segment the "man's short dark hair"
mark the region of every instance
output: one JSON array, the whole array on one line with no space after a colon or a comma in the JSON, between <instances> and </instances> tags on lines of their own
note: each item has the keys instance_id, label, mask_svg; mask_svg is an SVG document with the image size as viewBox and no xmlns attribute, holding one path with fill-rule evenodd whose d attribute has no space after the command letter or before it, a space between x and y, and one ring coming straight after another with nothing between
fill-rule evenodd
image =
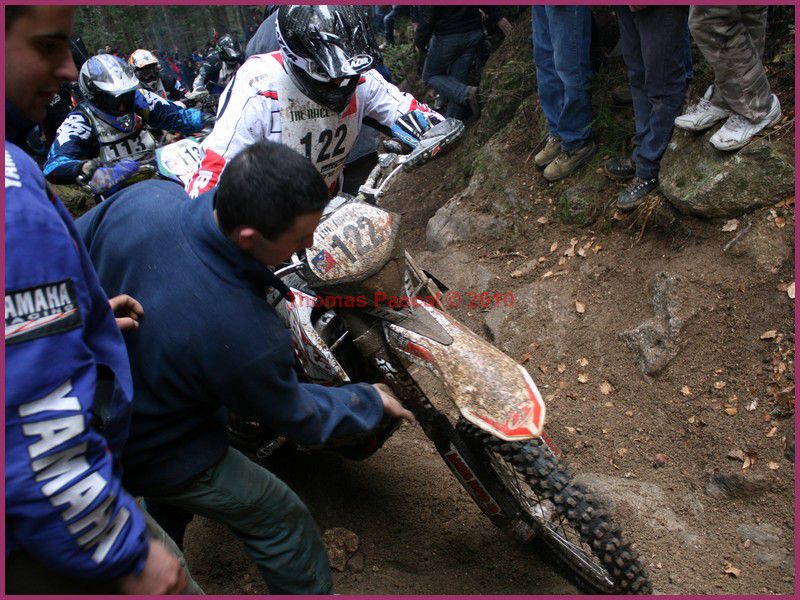
<instances>
[{"instance_id":1,"label":"man's short dark hair","mask_svg":"<svg viewBox=\"0 0 800 600\"><path fill-rule=\"evenodd\" d=\"M254 228L269 240L273 240L292 227L297 216L322 210L328 202L329 196L325 182L312 163L305 157L286 146L268 141L260 141L243 150L225 167L216 190L215 206L220 227L227 236L240 226Z\"/></svg>"},{"instance_id":2,"label":"man's short dark hair","mask_svg":"<svg viewBox=\"0 0 800 600\"><path fill-rule=\"evenodd\" d=\"M5 33L9 32L13 24L18 18L31 13L35 10L35 6L28 6L17 5L13 6L5 6Z\"/></svg>"}]
</instances>

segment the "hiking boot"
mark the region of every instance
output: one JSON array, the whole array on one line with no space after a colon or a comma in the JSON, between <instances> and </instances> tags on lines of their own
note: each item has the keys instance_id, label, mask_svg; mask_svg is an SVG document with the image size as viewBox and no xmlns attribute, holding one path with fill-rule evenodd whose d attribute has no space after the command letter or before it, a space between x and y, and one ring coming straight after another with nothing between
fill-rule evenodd
<instances>
[{"instance_id":1,"label":"hiking boot","mask_svg":"<svg viewBox=\"0 0 800 600\"><path fill-rule=\"evenodd\" d=\"M547 181L551 182L559 180L571 174L593 157L597 149L594 140L591 140L580 147L572 151L563 151L544 169L544 176Z\"/></svg>"},{"instance_id":2,"label":"hiking boot","mask_svg":"<svg viewBox=\"0 0 800 600\"><path fill-rule=\"evenodd\" d=\"M617 207L621 210L625 212L632 210L639 206L650 192L657 188L659 184L658 178L654 178L644 179L637 176L626 189L618 196L617 203Z\"/></svg>"},{"instance_id":3,"label":"hiking boot","mask_svg":"<svg viewBox=\"0 0 800 600\"><path fill-rule=\"evenodd\" d=\"M534 159L534 163L538 168L543 168L550 164L561 152L561 140L557 136L549 135L548 134L544 148L535 155Z\"/></svg>"},{"instance_id":4,"label":"hiking boot","mask_svg":"<svg viewBox=\"0 0 800 600\"><path fill-rule=\"evenodd\" d=\"M636 173L636 169L635 164L630 157L618 157L607 162L604 166L604 172L611 178L617 180L626 180L634 177Z\"/></svg>"},{"instance_id":5,"label":"hiking boot","mask_svg":"<svg viewBox=\"0 0 800 600\"><path fill-rule=\"evenodd\" d=\"M471 112L471 116L476 119L479 118L481 110L478 99L478 88L474 86L468 86L468 92L466 100Z\"/></svg>"},{"instance_id":6,"label":"hiking boot","mask_svg":"<svg viewBox=\"0 0 800 600\"><path fill-rule=\"evenodd\" d=\"M731 110L718 107L712 104L710 100L713 93L713 85L711 85L699 102L686 113L676 118L674 123L676 127L686 130L693 131L702 131L711 127L718 122L731 116Z\"/></svg>"},{"instance_id":7,"label":"hiking boot","mask_svg":"<svg viewBox=\"0 0 800 600\"><path fill-rule=\"evenodd\" d=\"M611 95L611 99L615 104L625 106L632 105L632 95L629 84L628 85L620 86L612 90Z\"/></svg>"},{"instance_id":8,"label":"hiking boot","mask_svg":"<svg viewBox=\"0 0 800 600\"><path fill-rule=\"evenodd\" d=\"M772 94L772 103L768 114L761 120L754 122L737 113L732 114L725 123L708 141L718 150L729 151L738 149L748 144L756 134L778 122L782 115L780 103L776 96Z\"/></svg>"}]
</instances>

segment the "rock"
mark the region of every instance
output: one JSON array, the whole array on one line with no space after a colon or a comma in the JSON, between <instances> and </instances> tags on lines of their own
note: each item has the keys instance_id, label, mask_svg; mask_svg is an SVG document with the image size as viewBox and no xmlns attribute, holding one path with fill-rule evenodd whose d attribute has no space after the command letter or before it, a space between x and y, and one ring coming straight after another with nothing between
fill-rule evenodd
<instances>
[{"instance_id":1,"label":"rock","mask_svg":"<svg viewBox=\"0 0 800 600\"><path fill-rule=\"evenodd\" d=\"M736 530L738 535L745 540L750 540L755 544L761 546L770 546L779 543L780 535L780 529L768 523L764 523L759 525L747 524L742 524L738 526Z\"/></svg>"},{"instance_id":2,"label":"rock","mask_svg":"<svg viewBox=\"0 0 800 600\"><path fill-rule=\"evenodd\" d=\"M360 553L355 553L349 560L347 564L347 568L351 571L355 573L360 573L364 571L365 565L365 561L364 556Z\"/></svg>"},{"instance_id":3,"label":"rock","mask_svg":"<svg viewBox=\"0 0 800 600\"><path fill-rule=\"evenodd\" d=\"M339 572L342 572L346 570L347 558L347 554L343 548L336 546L328 546L327 549L328 553L329 563L332 569Z\"/></svg>"},{"instance_id":4,"label":"rock","mask_svg":"<svg viewBox=\"0 0 800 600\"><path fill-rule=\"evenodd\" d=\"M687 317L679 314L681 306L674 296L675 278L668 273L662 272L655 275L650 284L651 301L655 315L654 319L646 321L634 329L621 332L619 336L630 350L634 352L637 364L645 375L654 375L664 369L680 350L680 331Z\"/></svg>"},{"instance_id":5,"label":"rock","mask_svg":"<svg viewBox=\"0 0 800 600\"><path fill-rule=\"evenodd\" d=\"M794 185L793 159L780 153L775 145L765 138L758 139L737 152L719 152L707 142L717 128L713 128L702 134L697 134L676 129L661 162L660 179L660 189L667 199L682 212L709 218L737 216L763 206L774 204L793 193Z\"/></svg>"},{"instance_id":6,"label":"rock","mask_svg":"<svg viewBox=\"0 0 800 600\"><path fill-rule=\"evenodd\" d=\"M359 537L353 532L342 527L329 528L324 532L323 537L328 553L331 568L337 571L344 571L348 562L348 557L358 549L359 545Z\"/></svg>"},{"instance_id":7,"label":"rock","mask_svg":"<svg viewBox=\"0 0 800 600\"><path fill-rule=\"evenodd\" d=\"M581 226L587 226L593 223L603 211L607 194L603 194L609 184L608 178L592 171L575 185L563 191L559 197L555 214L556 218L566 224L575 224Z\"/></svg>"},{"instance_id":8,"label":"rock","mask_svg":"<svg viewBox=\"0 0 800 600\"><path fill-rule=\"evenodd\" d=\"M756 553L756 560L760 563L771 567L784 568L790 568L793 566L787 551L783 549L776 549L773 551L764 551Z\"/></svg>"},{"instance_id":9,"label":"rock","mask_svg":"<svg viewBox=\"0 0 800 600\"><path fill-rule=\"evenodd\" d=\"M705 489L706 493L712 497L720 499L753 498L762 494L767 488L769 484L767 476L752 473L745 476L739 473L715 473L710 476Z\"/></svg>"},{"instance_id":10,"label":"rock","mask_svg":"<svg viewBox=\"0 0 800 600\"><path fill-rule=\"evenodd\" d=\"M440 208L428 222L426 230L426 239L428 248L434 251L443 249L454 242L487 236L500 237L507 226L506 221L499 217L477 212L469 208L467 200L477 188L471 182L465 190L456 195ZM472 181L478 181L475 176Z\"/></svg>"},{"instance_id":11,"label":"rock","mask_svg":"<svg viewBox=\"0 0 800 600\"><path fill-rule=\"evenodd\" d=\"M662 468L666 466L668 461L667 455L660 453L655 455L652 465L655 468Z\"/></svg>"}]
</instances>

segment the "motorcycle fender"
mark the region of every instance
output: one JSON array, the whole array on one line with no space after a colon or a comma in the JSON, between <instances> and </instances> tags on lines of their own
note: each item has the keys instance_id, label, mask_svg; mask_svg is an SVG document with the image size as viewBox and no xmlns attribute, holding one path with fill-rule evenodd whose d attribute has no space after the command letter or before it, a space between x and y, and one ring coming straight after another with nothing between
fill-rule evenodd
<instances>
[{"instance_id":1,"label":"motorcycle fender","mask_svg":"<svg viewBox=\"0 0 800 600\"><path fill-rule=\"evenodd\" d=\"M431 306L423 305L418 309L427 311L447 332L454 340L451 344L445 345L396 324L384 322L387 341L394 352L406 361L424 366L442 381L448 394L464 418L476 426L506 441L523 440L541 437L545 418L545 406L539 390L525 368L462 325L449 315Z\"/></svg>"},{"instance_id":2,"label":"motorcycle fender","mask_svg":"<svg viewBox=\"0 0 800 600\"><path fill-rule=\"evenodd\" d=\"M291 288L292 296L292 301L283 303L285 307L285 318L291 332L293 348L307 376L314 382L324 384L329 383L350 382L349 377L314 327L311 321L311 316L315 298L295 288Z\"/></svg>"}]
</instances>

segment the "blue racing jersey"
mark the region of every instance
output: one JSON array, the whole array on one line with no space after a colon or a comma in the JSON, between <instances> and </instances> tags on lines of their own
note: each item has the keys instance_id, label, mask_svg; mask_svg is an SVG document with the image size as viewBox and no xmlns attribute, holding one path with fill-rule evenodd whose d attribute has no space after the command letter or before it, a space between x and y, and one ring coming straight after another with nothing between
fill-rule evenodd
<instances>
[{"instance_id":1,"label":"blue racing jersey","mask_svg":"<svg viewBox=\"0 0 800 600\"><path fill-rule=\"evenodd\" d=\"M69 214L58 199L51 195L35 162L7 139L5 151L5 316L6 379L5 384L5 428L6 553L22 548L55 570L75 579L110 581L144 568L149 543L143 514L121 486L120 456L128 434L132 397L132 380L124 343L106 298Z\"/></svg>"},{"instance_id":2,"label":"blue racing jersey","mask_svg":"<svg viewBox=\"0 0 800 600\"><path fill-rule=\"evenodd\" d=\"M58 129L55 140L50 149L44 168L44 174L51 182L59 184L70 184L75 182L83 162L100 156L100 137L104 134L98 131L98 118L92 119L88 113L90 109L82 103L70 113ZM127 142L128 151L135 151L139 140L135 139L144 125L157 129L188 135L202 130L202 112L196 109L184 108L148 90L138 89L135 96L135 114L140 118L138 129L129 136L121 136L123 142Z\"/></svg>"}]
</instances>

